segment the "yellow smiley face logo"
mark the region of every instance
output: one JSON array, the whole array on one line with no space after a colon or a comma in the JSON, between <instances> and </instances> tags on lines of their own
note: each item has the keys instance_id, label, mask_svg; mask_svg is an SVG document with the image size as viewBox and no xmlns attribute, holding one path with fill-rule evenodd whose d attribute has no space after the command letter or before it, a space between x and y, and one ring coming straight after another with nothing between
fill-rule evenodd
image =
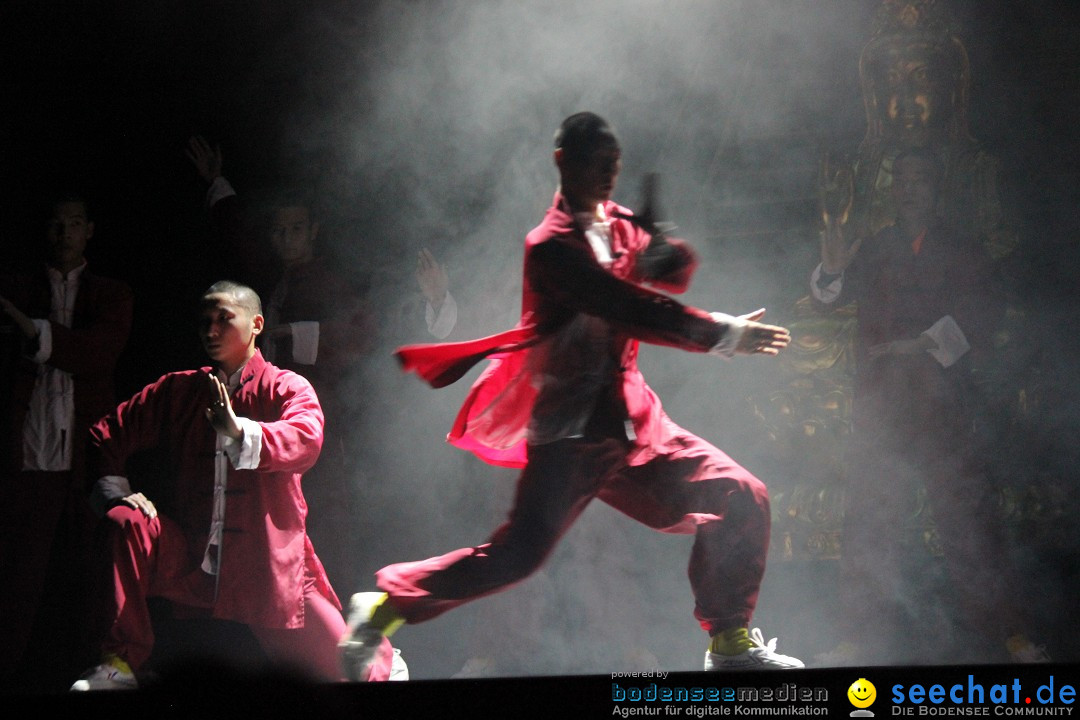
<instances>
[{"instance_id":1,"label":"yellow smiley face logo","mask_svg":"<svg viewBox=\"0 0 1080 720\"><path fill-rule=\"evenodd\" d=\"M847 692L849 700L854 707L862 709L866 708L873 704L876 698L876 689L873 684L864 678L860 678L850 686Z\"/></svg>"}]
</instances>

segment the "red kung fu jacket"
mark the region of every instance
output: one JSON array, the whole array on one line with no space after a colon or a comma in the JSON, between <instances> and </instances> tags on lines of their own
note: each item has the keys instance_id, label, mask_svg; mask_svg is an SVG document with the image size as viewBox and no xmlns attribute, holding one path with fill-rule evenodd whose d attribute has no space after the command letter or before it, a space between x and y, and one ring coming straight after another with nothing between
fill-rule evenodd
<instances>
[{"instance_id":1,"label":"red kung fu jacket","mask_svg":"<svg viewBox=\"0 0 1080 720\"><path fill-rule=\"evenodd\" d=\"M304 377L268 364L257 350L242 372L241 383L231 398L235 414L256 421L263 431L258 469L238 471L228 462L226 501L217 598L212 617L268 628L296 628L304 626L303 581L306 566L312 570L321 593L341 608L306 532L307 505L301 490L301 475L316 463L323 440L323 412L312 386ZM205 551L212 517L216 434L205 416L208 396L208 367L199 370L168 373L97 422L91 430L92 477L127 476L126 463L137 452L155 449L170 468L175 517L185 532L193 568L198 567Z\"/></svg>"},{"instance_id":2,"label":"red kung fu jacket","mask_svg":"<svg viewBox=\"0 0 1080 720\"><path fill-rule=\"evenodd\" d=\"M679 429L667 417L656 394L649 388L637 366L639 340L704 353L717 344L727 329L702 310L687 306L641 285L647 283L664 290L681 293L688 287L697 259L688 246L675 239L656 239L630 219L630 211L609 201L604 207L605 215L614 218L611 227L613 264L608 268L601 266L561 195L557 193L541 224L528 234L525 248L522 317L515 329L474 341L406 346L395 353L405 370L415 372L434 387L442 387L460 378L467 370L485 357L492 360L471 388L448 436L448 442L471 451L490 464L521 468L526 462L527 433L538 400L537 357L545 342L582 314L603 320L614 332L615 341L606 351L616 355L611 378L617 410L632 428L628 461L632 465L644 463L661 452Z\"/></svg>"}]
</instances>

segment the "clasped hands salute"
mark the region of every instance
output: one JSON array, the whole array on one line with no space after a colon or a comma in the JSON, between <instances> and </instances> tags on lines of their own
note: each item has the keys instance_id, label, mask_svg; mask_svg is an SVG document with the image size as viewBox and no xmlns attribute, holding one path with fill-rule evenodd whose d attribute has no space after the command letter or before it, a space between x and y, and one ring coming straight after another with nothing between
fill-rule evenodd
<instances>
[{"instance_id":1,"label":"clasped hands salute","mask_svg":"<svg viewBox=\"0 0 1080 720\"><path fill-rule=\"evenodd\" d=\"M238 440L242 437L242 429L232 407L227 386L223 383L213 374L209 374L208 399L208 405L205 411L205 416L217 434ZM136 492L122 498L121 502L135 509L139 510L147 517L153 519L158 514L153 502L140 492Z\"/></svg>"}]
</instances>

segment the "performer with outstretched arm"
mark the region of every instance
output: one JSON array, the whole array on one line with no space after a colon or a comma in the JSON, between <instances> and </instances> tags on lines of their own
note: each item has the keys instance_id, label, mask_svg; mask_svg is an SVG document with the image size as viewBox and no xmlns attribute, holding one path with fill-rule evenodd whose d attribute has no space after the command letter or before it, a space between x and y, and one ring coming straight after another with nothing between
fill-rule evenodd
<instances>
[{"instance_id":1,"label":"performer with outstretched arm","mask_svg":"<svg viewBox=\"0 0 1080 720\"><path fill-rule=\"evenodd\" d=\"M402 348L397 354L403 365L438 388L454 381L481 359L495 357L472 387L448 439L493 464L522 468L510 517L485 543L422 561L389 565L376 573L379 592L358 593L351 598L348 629L340 644L346 675L362 678L382 641L402 624L425 621L470 600L505 589L533 573L592 499L597 498L661 532L696 534L688 571L696 602L695 615L711 639L704 668L718 670L803 667L799 660L776 653L756 629L748 632L765 566L770 526L769 500L764 484L718 449L671 422L636 367L639 340L728 358L735 354L776 354L790 342L787 329L758 323L765 310L738 317L688 307L642 284L676 292L686 290L697 260L683 242L648 233L610 200L621 165L620 146L609 123L591 112L568 116L556 133L554 157L561 184L542 223L526 237L522 321L510 332L471 342Z\"/></svg>"}]
</instances>

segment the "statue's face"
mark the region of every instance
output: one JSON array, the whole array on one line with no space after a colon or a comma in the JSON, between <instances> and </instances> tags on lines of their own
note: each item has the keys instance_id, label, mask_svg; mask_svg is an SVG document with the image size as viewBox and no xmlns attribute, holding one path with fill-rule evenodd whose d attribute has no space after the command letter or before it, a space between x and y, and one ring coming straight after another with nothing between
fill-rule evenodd
<instances>
[{"instance_id":1,"label":"statue's face","mask_svg":"<svg viewBox=\"0 0 1080 720\"><path fill-rule=\"evenodd\" d=\"M935 137L948 132L954 111L953 103L958 94L953 91L959 84L958 74L943 54L924 42L912 41L888 48L871 68L872 83L883 136L903 144L921 146Z\"/></svg>"}]
</instances>

